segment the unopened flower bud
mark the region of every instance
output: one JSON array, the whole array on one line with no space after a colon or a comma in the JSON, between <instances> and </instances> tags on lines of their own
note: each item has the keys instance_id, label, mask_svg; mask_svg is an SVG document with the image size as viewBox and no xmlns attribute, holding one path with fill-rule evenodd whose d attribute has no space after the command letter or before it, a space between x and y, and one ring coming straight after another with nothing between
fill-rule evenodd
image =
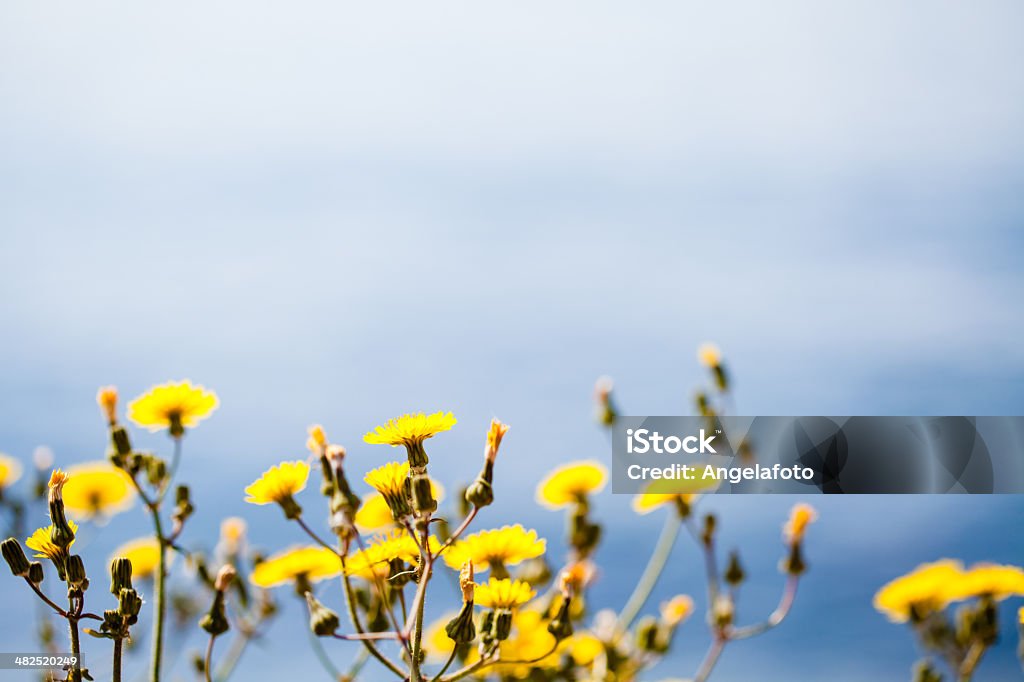
<instances>
[{"instance_id":1,"label":"unopened flower bud","mask_svg":"<svg viewBox=\"0 0 1024 682\"><path fill-rule=\"evenodd\" d=\"M704 518L704 525L701 537L702 542L706 547L710 547L714 540L714 536L717 525L717 518L712 514L707 514Z\"/></svg>"},{"instance_id":2,"label":"unopened flower bud","mask_svg":"<svg viewBox=\"0 0 1024 682\"><path fill-rule=\"evenodd\" d=\"M310 625L312 632L318 636L328 636L334 634L339 626L340 621L337 613L323 605L313 596L311 592L306 592L305 596L310 613Z\"/></svg>"},{"instance_id":3,"label":"unopened flower bud","mask_svg":"<svg viewBox=\"0 0 1024 682\"><path fill-rule=\"evenodd\" d=\"M493 628L494 638L498 641L504 641L510 636L513 618L512 612L506 609L502 609L496 612Z\"/></svg>"},{"instance_id":4,"label":"unopened flower bud","mask_svg":"<svg viewBox=\"0 0 1024 682\"><path fill-rule=\"evenodd\" d=\"M493 477L493 461L485 461L484 467L473 483L468 486L465 492L465 500L474 507L481 508L485 507L493 503L494 499L493 487L491 481Z\"/></svg>"},{"instance_id":5,"label":"unopened flower bud","mask_svg":"<svg viewBox=\"0 0 1024 682\"><path fill-rule=\"evenodd\" d=\"M413 505L414 510L419 514L425 514L434 512L437 508L437 503L433 496L432 487L429 476L424 473L412 476L410 480Z\"/></svg>"},{"instance_id":6,"label":"unopened flower bud","mask_svg":"<svg viewBox=\"0 0 1024 682\"><path fill-rule=\"evenodd\" d=\"M20 543L15 538L9 538L1 544L3 557L8 564L14 576L23 577L27 577L30 569L30 563L24 552Z\"/></svg>"},{"instance_id":7,"label":"unopened flower bud","mask_svg":"<svg viewBox=\"0 0 1024 682\"><path fill-rule=\"evenodd\" d=\"M675 628L685 620L693 612L693 601L689 596L683 595L677 595L667 602L662 603L660 608L661 618L665 625L671 628Z\"/></svg>"},{"instance_id":8,"label":"unopened flower bud","mask_svg":"<svg viewBox=\"0 0 1024 682\"><path fill-rule=\"evenodd\" d=\"M133 567L130 559L123 557L117 557L112 561L110 570L111 576L111 583L110 592L114 595L118 595L122 589L132 589L132 577Z\"/></svg>"},{"instance_id":9,"label":"unopened flower bud","mask_svg":"<svg viewBox=\"0 0 1024 682\"><path fill-rule=\"evenodd\" d=\"M806 571L807 567L802 555L802 547L801 543L795 543L790 546L790 550L788 556L782 562L781 568L782 572L795 576L801 575Z\"/></svg>"},{"instance_id":10,"label":"unopened flower bud","mask_svg":"<svg viewBox=\"0 0 1024 682\"><path fill-rule=\"evenodd\" d=\"M446 624L445 629L447 636L457 644L463 644L473 641L476 637L476 629L474 621L473 600L464 601L464 602L458 614L450 621Z\"/></svg>"},{"instance_id":11,"label":"unopened flower bud","mask_svg":"<svg viewBox=\"0 0 1024 682\"><path fill-rule=\"evenodd\" d=\"M547 630L554 636L556 640L560 641L573 635L573 626L571 620L570 606L572 598L568 591L564 592L562 601L554 617L547 625Z\"/></svg>"},{"instance_id":12,"label":"unopened flower bud","mask_svg":"<svg viewBox=\"0 0 1024 682\"><path fill-rule=\"evenodd\" d=\"M118 595L118 614L127 618L134 618L139 614L142 604L142 599L134 589L127 588L121 590Z\"/></svg>"},{"instance_id":13,"label":"unopened flower bud","mask_svg":"<svg viewBox=\"0 0 1024 682\"><path fill-rule=\"evenodd\" d=\"M237 573L235 567L230 564L226 564L220 569L214 582L214 586L217 591L226 591L236 577Z\"/></svg>"},{"instance_id":14,"label":"unopened flower bud","mask_svg":"<svg viewBox=\"0 0 1024 682\"><path fill-rule=\"evenodd\" d=\"M328 445L327 437L322 426L316 423L308 428L309 437L307 441L307 448L316 455L322 455L325 451Z\"/></svg>"},{"instance_id":15,"label":"unopened flower bud","mask_svg":"<svg viewBox=\"0 0 1024 682\"><path fill-rule=\"evenodd\" d=\"M87 578L84 563L80 555L70 555L66 563L66 575L68 584L75 588L80 589L86 585Z\"/></svg>"},{"instance_id":16,"label":"unopened flower bud","mask_svg":"<svg viewBox=\"0 0 1024 682\"><path fill-rule=\"evenodd\" d=\"M783 529L783 537L787 544L801 543L803 539L808 525L817 519L817 513L814 508L807 504L802 503L794 506L792 510L789 518Z\"/></svg>"},{"instance_id":17,"label":"unopened flower bud","mask_svg":"<svg viewBox=\"0 0 1024 682\"><path fill-rule=\"evenodd\" d=\"M100 406L109 424L114 425L117 420L116 409L117 411L118 393L116 387L112 386L106 386L100 388L97 394L97 402Z\"/></svg>"},{"instance_id":18,"label":"unopened flower bud","mask_svg":"<svg viewBox=\"0 0 1024 682\"><path fill-rule=\"evenodd\" d=\"M745 573L740 562L738 552L732 551L730 555L728 566L724 574L724 579L727 584L734 586L740 585L745 580Z\"/></svg>"},{"instance_id":19,"label":"unopened flower bud","mask_svg":"<svg viewBox=\"0 0 1024 682\"><path fill-rule=\"evenodd\" d=\"M612 426L617 418L617 412L611 397L613 383L611 377L603 376L598 379L595 385L594 393L595 399L595 415L597 422L605 426Z\"/></svg>"},{"instance_id":20,"label":"unopened flower bud","mask_svg":"<svg viewBox=\"0 0 1024 682\"><path fill-rule=\"evenodd\" d=\"M167 474L167 469L166 462L161 458L152 455L148 460L146 470L147 479L151 485L158 486L163 482Z\"/></svg>"},{"instance_id":21,"label":"unopened flower bud","mask_svg":"<svg viewBox=\"0 0 1024 682\"><path fill-rule=\"evenodd\" d=\"M214 594L214 599L210 609L202 618L199 622L200 627L208 633L214 636L218 636L228 631L230 626L226 616L225 607L225 595L223 591L216 591Z\"/></svg>"},{"instance_id":22,"label":"unopened flower bud","mask_svg":"<svg viewBox=\"0 0 1024 682\"><path fill-rule=\"evenodd\" d=\"M52 473L49 481L48 504L52 526L50 536L51 542L59 548L66 549L75 538L74 532L70 526L66 517L62 493L63 487L69 478L68 474L56 468Z\"/></svg>"},{"instance_id":23,"label":"unopened flower bud","mask_svg":"<svg viewBox=\"0 0 1024 682\"><path fill-rule=\"evenodd\" d=\"M43 565L39 562L31 562L29 567L28 578L32 583L38 585L43 582L45 575Z\"/></svg>"},{"instance_id":24,"label":"unopened flower bud","mask_svg":"<svg viewBox=\"0 0 1024 682\"><path fill-rule=\"evenodd\" d=\"M129 435L126 429L123 426L113 425L110 432L111 446L111 458L115 465L122 466L125 459L132 452L132 448Z\"/></svg>"},{"instance_id":25,"label":"unopened flower bud","mask_svg":"<svg viewBox=\"0 0 1024 682\"><path fill-rule=\"evenodd\" d=\"M662 653L664 648L662 645L662 638L660 635L660 628L657 619L652 616L644 616L638 623L636 629L636 642L637 646L641 651L655 653Z\"/></svg>"}]
</instances>

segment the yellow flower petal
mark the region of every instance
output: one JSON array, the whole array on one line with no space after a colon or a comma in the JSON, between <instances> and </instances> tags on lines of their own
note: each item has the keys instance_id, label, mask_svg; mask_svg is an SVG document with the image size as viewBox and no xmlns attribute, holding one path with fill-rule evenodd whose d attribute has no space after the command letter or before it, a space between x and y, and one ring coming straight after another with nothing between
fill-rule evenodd
<instances>
[{"instance_id":1,"label":"yellow flower petal","mask_svg":"<svg viewBox=\"0 0 1024 682\"><path fill-rule=\"evenodd\" d=\"M72 466L67 471L67 481L63 487L63 499L67 512L81 519L89 519L95 516L109 517L128 509L133 505L136 497L136 491L129 476L122 470L104 461L95 461Z\"/></svg>"},{"instance_id":2,"label":"yellow flower petal","mask_svg":"<svg viewBox=\"0 0 1024 682\"><path fill-rule=\"evenodd\" d=\"M10 486L20 478L22 472L22 468L19 461L4 454L0 454L0 490Z\"/></svg>"},{"instance_id":3,"label":"yellow flower petal","mask_svg":"<svg viewBox=\"0 0 1024 682\"><path fill-rule=\"evenodd\" d=\"M546 540L538 538L536 530L526 530L519 524L495 529L480 531L465 537L450 546L442 556L449 567L458 570L467 562L472 562L476 570L481 571L487 570L491 564L496 562L508 566L542 555L546 549Z\"/></svg>"},{"instance_id":4,"label":"yellow flower petal","mask_svg":"<svg viewBox=\"0 0 1024 682\"><path fill-rule=\"evenodd\" d=\"M526 581L492 578L486 583L477 585L475 589L475 603L487 608L504 609L514 609L527 603L536 593Z\"/></svg>"},{"instance_id":5,"label":"yellow flower petal","mask_svg":"<svg viewBox=\"0 0 1024 682\"><path fill-rule=\"evenodd\" d=\"M250 582L260 587L268 588L292 582L301 576L313 583L340 575L341 571L341 561L335 552L319 546L292 547L266 559L255 566L250 576Z\"/></svg>"},{"instance_id":6,"label":"yellow flower petal","mask_svg":"<svg viewBox=\"0 0 1024 682\"><path fill-rule=\"evenodd\" d=\"M246 497L245 502L260 505L275 503L279 503L304 489L307 483L310 471L310 466L306 461L286 461L270 468L258 479L245 489Z\"/></svg>"},{"instance_id":7,"label":"yellow flower petal","mask_svg":"<svg viewBox=\"0 0 1024 682\"><path fill-rule=\"evenodd\" d=\"M364 442L371 444L386 444L394 446L420 442L440 432L449 430L458 422L452 413L439 412L429 415L422 413L406 414L393 419L369 432L364 435Z\"/></svg>"}]
</instances>

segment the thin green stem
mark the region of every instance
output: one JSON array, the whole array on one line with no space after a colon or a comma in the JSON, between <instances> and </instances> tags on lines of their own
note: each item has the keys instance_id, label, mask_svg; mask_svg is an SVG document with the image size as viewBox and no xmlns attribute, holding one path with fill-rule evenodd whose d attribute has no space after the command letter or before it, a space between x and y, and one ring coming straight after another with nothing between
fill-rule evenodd
<instances>
[{"instance_id":1,"label":"thin green stem","mask_svg":"<svg viewBox=\"0 0 1024 682\"><path fill-rule=\"evenodd\" d=\"M307 632L311 646L319 662L324 669L333 680L338 680L340 676L340 672L329 658L320 641L319 637L315 635L312 631L307 628Z\"/></svg>"},{"instance_id":2,"label":"thin green stem","mask_svg":"<svg viewBox=\"0 0 1024 682\"><path fill-rule=\"evenodd\" d=\"M151 670L150 678L152 682L160 682L165 615L166 607L167 548L166 539L163 534L158 503L154 503L149 506L153 522L155 534L159 547L158 564L155 577L155 600L153 635Z\"/></svg>"},{"instance_id":3,"label":"thin green stem","mask_svg":"<svg viewBox=\"0 0 1024 682\"><path fill-rule=\"evenodd\" d=\"M420 661L422 649L422 640L425 606L425 599L420 597L414 605L414 613L415 619L412 637L412 645L410 671L411 682L422 682L423 678L420 668ZM419 588L423 590L425 597L425 589L430 577L433 559L430 555L428 542L429 538L429 513L424 520L420 548L420 557L419 564L422 568Z\"/></svg>"},{"instance_id":4,"label":"thin green stem","mask_svg":"<svg viewBox=\"0 0 1024 682\"><path fill-rule=\"evenodd\" d=\"M628 629L646 602L656 585L667 563L681 527L681 519L677 513L672 512L667 516L659 538L645 569L633 592L618 617L618 630L622 632Z\"/></svg>"},{"instance_id":5,"label":"thin green stem","mask_svg":"<svg viewBox=\"0 0 1024 682\"><path fill-rule=\"evenodd\" d=\"M693 682L705 682L719 659L725 647L727 640L717 633L706 655L693 679Z\"/></svg>"},{"instance_id":6,"label":"thin green stem","mask_svg":"<svg viewBox=\"0 0 1024 682\"><path fill-rule=\"evenodd\" d=\"M432 678L431 682L439 682L439 681L447 671L457 656L458 646L453 643L453 648L451 653L446 662L439 672Z\"/></svg>"}]
</instances>

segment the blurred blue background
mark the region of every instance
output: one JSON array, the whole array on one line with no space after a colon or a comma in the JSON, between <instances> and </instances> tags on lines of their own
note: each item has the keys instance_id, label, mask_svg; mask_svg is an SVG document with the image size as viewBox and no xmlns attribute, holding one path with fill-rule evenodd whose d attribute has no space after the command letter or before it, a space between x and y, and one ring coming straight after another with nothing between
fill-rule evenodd
<instances>
[{"instance_id":1,"label":"blurred blue background","mask_svg":"<svg viewBox=\"0 0 1024 682\"><path fill-rule=\"evenodd\" d=\"M512 425L498 468L498 501L480 520L487 525L521 520L551 539L553 559L561 558L562 518L524 503L551 463L608 454L607 439L590 423L592 381L610 373L626 414L687 413L700 374L693 349L708 337L720 342L736 378L739 414L1021 414L1024 403L1023 281L1024 159L1024 6L994 2L654 3L639 9L603 2L349 6L183 2L174 6L9 4L0 9L0 358L0 449L26 461L37 444L52 446L59 464L102 457L106 436L93 398L99 384L116 383L127 398L167 379L189 377L218 391L221 410L188 437L181 478L193 485L198 509L184 542L207 543L224 515L248 518L252 542L273 550L300 540L276 510L245 506L241 489L272 462L302 455L306 425L322 421L332 439L349 447L353 468L371 468L393 453L360 443L362 432L403 411L451 409L461 422L431 446L433 469L451 489L477 472L487 420L496 415ZM717 673L723 679L904 679L915 656L910 635L871 610L870 597L888 578L939 556L1024 562L1021 498L868 497L822 500L808 550L812 567L790 620L767 636L730 647ZM779 525L794 499L774 498L711 500L723 518L723 545L742 547L753 580L739 608L745 622L768 612L778 595ZM611 607L623 604L661 519L632 516L625 498L604 494L596 508L610 528L596 598ZM240 670L254 677L322 675L299 632L302 614L292 607ZM680 631L678 652L647 678L689 676L708 642L697 618ZM92 534L88 556L100 563L120 540L147 530L138 508ZM657 597L702 590L694 549L682 543ZM978 679L1017 679L1010 624L1001 645L985 659ZM0 619L4 650L34 649L30 633L11 616ZM0 578L1 609L15 615L31 604L20 584ZM331 648L340 665L354 654L354 644ZM91 643L86 655L106 661L106 645ZM167 450L162 437L140 437L141 442ZM174 673L189 675L184 653Z\"/></svg>"}]
</instances>

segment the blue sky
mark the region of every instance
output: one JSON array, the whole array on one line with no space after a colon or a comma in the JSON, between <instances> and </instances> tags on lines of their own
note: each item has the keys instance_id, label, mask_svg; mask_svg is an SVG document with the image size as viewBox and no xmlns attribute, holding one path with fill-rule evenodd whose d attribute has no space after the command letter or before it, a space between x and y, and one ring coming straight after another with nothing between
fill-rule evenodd
<instances>
[{"instance_id":1,"label":"blue sky","mask_svg":"<svg viewBox=\"0 0 1024 682\"><path fill-rule=\"evenodd\" d=\"M359 444L362 432L407 410L452 409L461 425L437 446L436 470L449 481L474 474L485 424L494 415L512 424L502 482L511 495L528 494L550 462L607 455L607 444L589 423L592 380L610 373L625 410L635 415L686 412L699 375L693 349L709 337L723 346L737 379L738 411L750 414L1020 414L1024 403L1020 254L1024 251L1024 82L1020 3L654 3L639 11L611 3L520 4L504 7L450 3L374 7L185 2L170 9L103 3L86 7L8 6L0 10L0 302L2 375L0 449L23 458L44 442L65 462L101 456L104 438L93 401L96 386L116 382L128 396L165 379L189 376L218 390L224 406L190 440L184 474L200 494L197 539L225 514L245 513L260 544L275 548L293 540L285 526L231 495L270 463L300 454L305 426L319 420L369 468L383 453ZM1024 512L1019 500L886 499L829 501L820 525L818 594L848 599L853 648L820 634L827 617L801 602L792 626L726 656L723 680L757 665L787 680L794 669L771 657L801 649L853 665L853 679L906 673L910 642L864 604L889 575L942 555L1024 562L1024 547L999 531ZM736 540L772 569L776 529L790 500L721 501L735 517ZM554 539L562 532L556 516L498 500L493 523L523 518ZM613 525L655 538L658 523L629 517L625 501L606 496ZM143 531L142 519L124 517L97 535L97 557L123 533ZM601 585L610 600L621 593L632 566L621 565ZM1008 642L994 659L992 676L1014 668ZM251 665L271 665L273 648Z\"/></svg>"}]
</instances>

